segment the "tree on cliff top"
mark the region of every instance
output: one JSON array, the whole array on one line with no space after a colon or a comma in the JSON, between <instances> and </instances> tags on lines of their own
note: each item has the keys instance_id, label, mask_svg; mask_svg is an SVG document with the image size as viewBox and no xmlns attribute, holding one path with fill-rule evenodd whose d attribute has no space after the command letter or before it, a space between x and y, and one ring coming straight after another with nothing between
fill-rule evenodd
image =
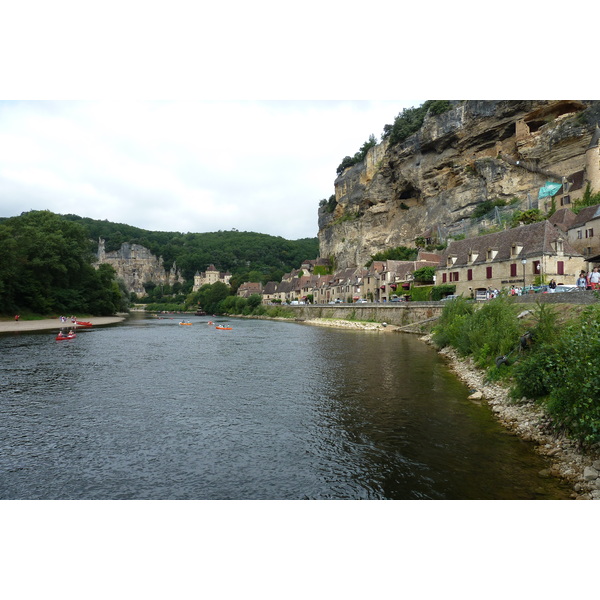
<instances>
[{"instance_id":1,"label":"tree on cliff top","mask_svg":"<svg viewBox=\"0 0 600 600\"><path fill-rule=\"evenodd\" d=\"M443 114L452 108L451 102L447 100L428 100L419 107L413 107L405 109L396 117L393 125L385 124L382 139L389 139L390 144L393 145L403 141L422 127L425 118L428 113L435 115Z\"/></svg>"},{"instance_id":2,"label":"tree on cliff top","mask_svg":"<svg viewBox=\"0 0 600 600\"><path fill-rule=\"evenodd\" d=\"M353 157L347 156L345 157L337 168L336 172L339 175L347 168L361 162L365 159L369 149L377 145L377 139L374 134L371 134L368 139L361 147L357 153L355 153Z\"/></svg>"}]
</instances>

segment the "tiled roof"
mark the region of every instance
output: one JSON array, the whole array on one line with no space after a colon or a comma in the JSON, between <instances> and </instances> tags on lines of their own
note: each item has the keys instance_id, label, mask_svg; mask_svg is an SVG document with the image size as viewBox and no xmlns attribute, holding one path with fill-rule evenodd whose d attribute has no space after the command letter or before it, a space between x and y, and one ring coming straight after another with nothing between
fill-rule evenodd
<instances>
[{"instance_id":1,"label":"tiled roof","mask_svg":"<svg viewBox=\"0 0 600 600\"><path fill-rule=\"evenodd\" d=\"M600 205L595 205L593 206L585 207L577 214L575 219L569 227L570 229L583 226L589 221L600 217Z\"/></svg>"},{"instance_id":2,"label":"tiled roof","mask_svg":"<svg viewBox=\"0 0 600 600\"><path fill-rule=\"evenodd\" d=\"M577 217L569 207L557 210L548 220L562 230L567 231L573 224L576 221Z\"/></svg>"},{"instance_id":3,"label":"tiled roof","mask_svg":"<svg viewBox=\"0 0 600 600\"><path fill-rule=\"evenodd\" d=\"M565 235L556 227L546 220L525 226L510 229L500 232L453 242L443 251L441 259L440 266L446 269L447 256L456 256L455 267L487 262L487 249L493 249L497 251L494 261L508 260L512 258L511 253L513 244L523 245L518 259L538 256L543 253L550 254L556 254L551 244L559 238L563 239L564 255L581 256L568 242ZM479 255L473 262L469 262L469 255L471 251Z\"/></svg>"}]
</instances>

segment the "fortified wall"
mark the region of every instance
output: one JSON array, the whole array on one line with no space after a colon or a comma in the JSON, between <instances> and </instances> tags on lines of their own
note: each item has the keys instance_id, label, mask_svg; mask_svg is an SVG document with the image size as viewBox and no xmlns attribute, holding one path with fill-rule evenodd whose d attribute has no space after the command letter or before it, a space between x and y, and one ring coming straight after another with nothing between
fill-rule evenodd
<instances>
[{"instance_id":1,"label":"fortified wall","mask_svg":"<svg viewBox=\"0 0 600 600\"><path fill-rule=\"evenodd\" d=\"M133 292L139 295L145 295L144 283L152 282L158 285L172 285L178 282L183 284L184 280L176 268L175 262L169 272L165 269L162 257L156 257L146 248L137 244L123 243L118 251L105 252L105 240L99 238L96 267L101 264L109 264L115 269L118 278L123 280L129 293Z\"/></svg>"},{"instance_id":2,"label":"fortified wall","mask_svg":"<svg viewBox=\"0 0 600 600\"><path fill-rule=\"evenodd\" d=\"M538 205L538 190L548 181L566 185L557 199L559 208L581 197L589 180L594 191L600 191L600 160L588 150L600 117L600 101L461 101L453 102L450 110L440 115L428 115L419 131L400 143L391 145L386 141L370 149L364 161L345 170L335 181L335 206L332 210L325 202L319 209L319 230L320 256L331 259L338 269L362 266L376 253L399 246L414 247L416 238L442 241L463 231L477 205L488 200L505 200L521 210L548 207Z\"/></svg>"}]
</instances>

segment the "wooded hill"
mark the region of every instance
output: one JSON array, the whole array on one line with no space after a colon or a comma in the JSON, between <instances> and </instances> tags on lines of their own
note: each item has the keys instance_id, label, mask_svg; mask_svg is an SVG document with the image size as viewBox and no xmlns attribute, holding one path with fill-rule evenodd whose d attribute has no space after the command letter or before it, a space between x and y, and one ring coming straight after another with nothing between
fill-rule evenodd
<instances>
[{"instance_id":1,"label":"wooded hill","mask_svg":"<svg viewBox=\"0 0 600 600\"><path fill-rule=\"evenodd\" d=\"M99 238L104 238L106 252L118 250L123 242L142 245L147 248L157 257L162 256L165 267L170 269L174 261L186 282L193 284L193 278L196 271L204 271L211 263L220 271L228 271L233 274L232 283L237 284L247 281L266 282L271 280L280 281L283 274L299 267L304 260L317 258L319 251L318 238L307 238L290 241L283 238L260 233L242 232L235 230L204 233L187 233L150 231L123 224L72 215L63 215L64 219L78 223L84 227L89 238L97 243Z\"/></svg>"}]
</instances>

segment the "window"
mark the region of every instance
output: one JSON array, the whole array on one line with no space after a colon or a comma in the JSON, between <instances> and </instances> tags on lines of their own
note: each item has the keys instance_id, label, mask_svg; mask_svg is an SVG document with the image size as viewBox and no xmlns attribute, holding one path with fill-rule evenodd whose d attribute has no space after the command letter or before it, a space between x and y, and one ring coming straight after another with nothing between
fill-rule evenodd
<instances>
[{"instance_id":1,"label":"window","mask_svg":"<svg viewBox=\"0 0 600 600\"><path fill-rule=\"evenodd\" d=\"M582 230L578 230L577 233L577 237L578 239L582 239L583 235L582 234Z\"/></svg>"},{"instance_id":2,"label":"window","mask_svg":"<svg viewBox=\"0 0 600 600\"><path fill-rule=\"evenodd\" d=\"M512 277L516 277L517 275L517 265L516 263L512 263L510 266L510 276Z\"/></svg>"},{"instance_id":3,"label":"window","mask_svg":"<svg viewBox=\"0 0 600 600\"><path fill-rule=\"evenodd\" d=\"M564 262L562 261L557 261L557 274L560 275L564 275Z\"/></svg>"},{"instance_id":4,"label":"window","mask_svg":"<svg viewBox=\"0 0 600 600\"><path fill-rule=\"evenodd\" d=\"M473 273L472 269L468 269L467 272L467 280L470 281L473 279Z\"/></svg>"},{"instance_id":5,"label":"window","mask_svg":"<svg viewBox=\"0 0 600 600\"><path fill-rule=\"evenodd\" d=\"M540 274L540 269L541 269L540 265L540 261L533 261L532 264L533 273L536 274Z\"/></svg>"},{"instance_id":6,"label":"window","mask_svg":"<svg viewBox=\"0 0 600 600\"><path fill-rule=\"evenodd\" d=\"M450 281L459 281L459 272L451 272L450 275Z\"/></svg>"},{"instance_id":7,"label":"window","mask_svg":"<svg viewBox=\"0 0 600 600\"><path fill-rule=\"evenodd\" d=\"M444 273L442 275L442 283L446 283L447 281L447 275L448 274Z\"/></svg>"},{"instance_id":8,"label":"window","mask_svg":"<svg viewBox=\"0 0 600 600\"><path fill-rule=\"evenodd\" d=\"M513 257L513 258L517 256L521 253L523 246L522 244L518 243L514 243L511 248L511 257Z\"/></svg>"},{"instance_id":9,"label":"window","mask_svg":"<svg viewBox=\"0 0 600 600\"><path fill-rule=\"evenodd\" d=\"M570 196L571 195L566 195L562 197L561 201L561 205L567 205L571 203Z\"/></svg>"},{"instance_id":10,"label":"window","mask_svg":"<svg viewBox=\"0 0 600 600\"><path fill-rule=\"evenodd\" d=\"M590 229L586 229L585 237L588 238L594 237L593 236L593 228L588 228Z\"/></svg>"},{"instance_id":11,"label":"window","mask_svg":"<svg viewBox=\"0 0 600 600\"><path fill-rule=\"evenodd\" d=\"M487 279L491 279L492 277L492 268L493 267L490 266L486 267L486 277Z\"/></svg>"}]
</instances>

